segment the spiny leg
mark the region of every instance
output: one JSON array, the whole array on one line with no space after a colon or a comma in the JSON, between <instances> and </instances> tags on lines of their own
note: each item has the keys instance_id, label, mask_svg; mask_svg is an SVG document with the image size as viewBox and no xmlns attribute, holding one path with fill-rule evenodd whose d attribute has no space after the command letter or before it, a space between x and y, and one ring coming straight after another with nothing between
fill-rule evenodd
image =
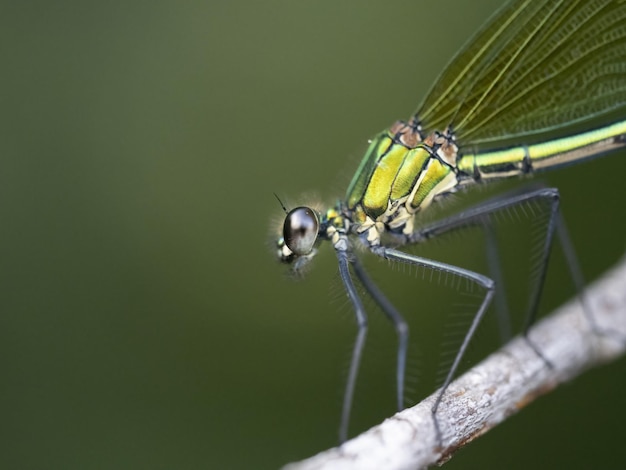
<instances>
[{"instance_id":1,"label":"spiny leg","mask_svg":"<svg viewBox=\"0 0 626 470\"><path fill-rule=\"evenodd\" d=\"M539 267L539 272L535 282L535 286L531 291L525 322L523 328L523 334L529 342L528 333L531 327L535 322L540 299L542 294L553 241L555 230L557 226L556 221L558 217L560 196L557 188L547 188L541 192L541 197L547 199L550 205L549 218L547 224L544 242L538 263ZM537 349L532 343L530 343L536 351L541 356Z\"/></svg>"},{"instance_id":2,"label":"spiny leg","mask_svg":"<svg viewBox=\"0 0 626 470\"><path fill-rule=\"evenodd\" d=\"M484 202L450 217L434 223L405 236L404 243L419 243L451 231L458 230L468 226L481 226L494 213L512 208L535 201L547 201L549 205L549 218L547 224L545 236L538 263L538 271L535 282L531 289L523 331L523 335L527 343L546 364L551 367L550 362L530 339L528 335L530 327L534 324L542 292L555 231L557 231L562 240L569 240L563 223L559 214L559 193L556 188L532 187L527 187ZM563 247L570 272L581 297L583 284L576 280L583 280L576 262L572 262L575 258L571 245L566 243Z\"/></svg>"},{"instance_id":3,"label":"spiny leg","mask_svg":"<svg viewBox=\"0 0 626 470\"><path fill-rule=\"evenodd\" d=\"M475 283L485 290L485 295L478 309L455 357L452 365L436 398L431 411L433 415L433 419L439 440L441 436L437 420L435 418L436 413L444 394L456 372L470 342L493 297L495 288L493 280L481 274L456 266L420 257L391 248L387 248L382 246L375 246L370 249L376 255L389 260L404 262L410 265L419 266L448 273L459 276Z\"/></svg>"},{"instance_id":4,"label":"spiny leg","mask_svg":"<svg viewBox=\"0 0 626 470\"><path fill-rule=\"evenodd\" d=\"M615 340L623 343L626 342L626 336L619 330L598 325L592 309L587 302L587 297L584 292L585 283L579 263L564 220L561 214L558 212L555 223L557 227L556 231L559 237L559 241L570 269L570 273L573 281L586 318L591 327L592 331L596 334L602 336L610 337Z\"/></svg>"},{"instance_id":5,"label":"spiny leg","mask_svg":"<svg viewBox=\"0 0 626 470\"><path fill-rule=\"evenodd\" d=\"M493 279L497 287L494 298L494 302L496 309L500 338L503 344L512 338L511 323L511 319L504 287L503 275L498 250L498 244L496 235L492 224L490 220L484 220L482 226L485 232L486 242L486 253L490 277Z\"/></svg>"},{"instance_id":6,"label":"spiny leg","mask_svg":"<svg viewBox=\"0 0 626 470\"><path fill-rule=\"evenodd\" d=\"M341 419L339 431L339 437L340 443L344 443L347 439L350 416L356 383L367 332L367 319L364 307L351 277L349 265L351 262L349 259L350 254L345 250L336 249L336 253L338 260L340 276L354 310L357 322L358 329L356 338L352 353L350 367L343 400Z\"/></svg>"},{"instance_id":7,"label":"spiny leg","mask_svg":"<svg viewBox=\"0 0 626 470\"><path fill-rule=\"evenodd\" d=\"M405 376L409 331L408 325L400 313L388 299L368 275L359 261L356 258L352 263L355 273L366 290L380 307L393 324L398 337L397 364L396 371L397 393L397 400L398 412L404 408L404 392Z\"/></svg>"}]
</instances>

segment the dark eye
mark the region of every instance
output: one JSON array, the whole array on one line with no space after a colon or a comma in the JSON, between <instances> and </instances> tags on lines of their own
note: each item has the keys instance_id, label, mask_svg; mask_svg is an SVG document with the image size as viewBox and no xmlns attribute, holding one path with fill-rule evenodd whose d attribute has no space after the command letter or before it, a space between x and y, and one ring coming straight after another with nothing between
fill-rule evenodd
<instances>
[{"instance_id":1,"label":"dark eye","mask_svg":"<svg viewBox=\"0 0 626 470\"><path fill-rule=\"evenodd\" d=\"M283 230L283 237L288 248L295 254L299 256L309 254L313 248L318 235L319 225L318 217L314 210L307 207L297 207L288 213L285 220Z\"/></svg>"}]
</instances>

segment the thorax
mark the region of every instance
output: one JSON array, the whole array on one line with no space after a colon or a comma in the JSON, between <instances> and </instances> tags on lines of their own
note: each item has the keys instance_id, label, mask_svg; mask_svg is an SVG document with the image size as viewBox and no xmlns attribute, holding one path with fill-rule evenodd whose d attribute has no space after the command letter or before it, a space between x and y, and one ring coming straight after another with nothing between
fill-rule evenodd
<instances>
[{"instance_id":1,"label":"thorax","mask_svg":"<svg viewBox=\"0 0 626 470\"><path fill-rule=\"evenodd\" d=\"M409 233L413 230L413 219L415 214L429 206L437 195L452 191L458 184L457 156L458 148L449 134L433 133L423 140L418 124L413 120L408 123L398 122L372 140L351 182L346 195L346 210L354 231L358 233L370 232L367 236L368 241L375 243L384 230L391 230Z\"/></svg>"}]
</instances>

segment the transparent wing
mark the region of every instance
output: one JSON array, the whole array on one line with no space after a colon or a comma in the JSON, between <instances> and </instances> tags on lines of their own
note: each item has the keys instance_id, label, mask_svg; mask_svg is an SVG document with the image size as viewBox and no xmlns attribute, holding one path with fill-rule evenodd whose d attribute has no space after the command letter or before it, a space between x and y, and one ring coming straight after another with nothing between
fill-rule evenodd
<instances>
[{"instance_id":1,"label":"transparent wing","mask_svg":"<svg viewBox=\"0 0 626 470\"><path fill-rule=\"evenodd\" d=\"M626 0L513 0L502 8L464 47L443 72L425 99L417 113L426 131L442 130L451 124L461 145L480 145L547 132L626 111Z\"/></svg>"}]
</instances>

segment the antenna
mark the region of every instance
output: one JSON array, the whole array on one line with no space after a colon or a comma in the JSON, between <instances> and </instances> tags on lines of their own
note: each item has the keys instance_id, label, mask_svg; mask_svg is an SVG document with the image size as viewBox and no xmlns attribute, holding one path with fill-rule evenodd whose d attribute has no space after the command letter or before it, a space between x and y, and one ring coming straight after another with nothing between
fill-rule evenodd
<instances>
[{"instance_id":1,"label":"antenna","mask_svg":"<svg viewBox=\"0 0 626 470\"><path fill-rule=\"evenodd\" d=\"M288 211L283 203L279 197L276 193L273 193L276 198L281 206L285 213L288 214Z\"/></svg>"}]
</instances>

